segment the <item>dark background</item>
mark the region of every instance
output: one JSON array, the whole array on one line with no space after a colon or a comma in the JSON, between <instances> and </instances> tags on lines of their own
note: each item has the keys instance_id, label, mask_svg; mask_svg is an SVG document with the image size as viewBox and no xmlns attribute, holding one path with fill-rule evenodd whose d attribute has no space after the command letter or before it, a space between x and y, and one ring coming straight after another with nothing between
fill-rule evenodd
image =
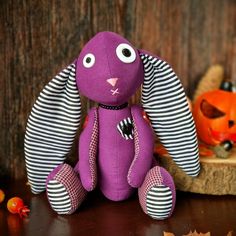
<instances>
[{"instance_id":1,"label":"dark background","mask_svg":"<svg viewBox=\"0 0 236 236\"><path fill-rule=\"evenodd\" d=\"M28 115L35 100L41 90L52 77L77 57L84 44L94 35L98 32L107 30L117 32L125 37L138 48L146 49L168 61L179 76L189 97L191 97L198 81L209 66L215 63L219 63L223 65L226 71L225 77L236 81L236 0L230 0L137 0L100 0L95 1L89 0L40 0L0 0L0 144L0 177L4 175L16 179L25 178L25 170L23 146L24 134ZM83 115L92 104L87 99L83 98ZM130 101L139 102L138 94ZM75 159L75 147L72 155Z\"/></svg>"}]
</instances>

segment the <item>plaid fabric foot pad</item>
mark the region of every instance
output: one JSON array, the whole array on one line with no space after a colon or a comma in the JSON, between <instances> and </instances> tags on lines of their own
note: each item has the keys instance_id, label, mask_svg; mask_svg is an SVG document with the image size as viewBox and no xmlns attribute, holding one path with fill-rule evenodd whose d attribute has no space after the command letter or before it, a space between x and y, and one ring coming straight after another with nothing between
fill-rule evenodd
<instances>
[{"instance_id":1,"label":"plaid fabric foot pad","mask_svg":"<svg viewBox=\"0 0 236 236\"><path fill-rule=\"evenodd\" d=\"M140 204L145 213L151 217L158 220L162 220L170 217L174 209L176 196L174 183L172 178L166 170L160 167L156 166L149 171L142 185L139 189L139 198Z\"/></svg>"},{"instance_id":2,"label":"plaid fabric foot pad","mask_svg":"<svg viewBox=\"0 0 236 236\"><path fill-rule=\"evenodd\" d=\"M74 171L73 168L66 164L62 164L53 171L49 176L47 182L47 196L53 210L60 214L70 214L74 212L79 206L85 198L87 192L83 187L78 176Z\"/></svg>"}]
</instances>

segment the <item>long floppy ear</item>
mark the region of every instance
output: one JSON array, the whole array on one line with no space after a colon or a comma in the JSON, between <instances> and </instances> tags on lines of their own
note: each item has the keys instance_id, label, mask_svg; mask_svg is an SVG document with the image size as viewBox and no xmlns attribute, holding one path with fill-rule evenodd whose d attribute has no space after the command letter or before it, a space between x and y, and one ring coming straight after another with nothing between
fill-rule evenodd
<instances>
[{"instance_id":1,"label":"long floppy ear","mask_svg":"<svg viewBox=\"0 0 236 236\"><path fill-rule=\"evenodd\" d=\"M27 173L29 183L31 186L32 193L39 193L45 190L46 179L49 173L56 167L64 161L68 152L69 152L76 134L76 132L80 122L81 108L80 98L75 79L75 63L73 63L63 70L50 81L44 88L37 99L33 107L27 123L26 132L24 143L24 148L25 152Z\"/></svg>"},{"instance_id":2,"label":"long floppy ear","mask_svg":"<svg viewBox=\"0 0 236 236\"><path fill-rule=\"evenodd\" d=\"M144 81L142 89L142 100L143 106L150 119L153 128L162 143L174 160L188 175L197 176L200 170L198 147L198 143L195 129L195 125L190 111L188 105L184 90L178 78L168 63L158 58L145 53L140 54L144 67Z\"/></svg>"}]
</instances>

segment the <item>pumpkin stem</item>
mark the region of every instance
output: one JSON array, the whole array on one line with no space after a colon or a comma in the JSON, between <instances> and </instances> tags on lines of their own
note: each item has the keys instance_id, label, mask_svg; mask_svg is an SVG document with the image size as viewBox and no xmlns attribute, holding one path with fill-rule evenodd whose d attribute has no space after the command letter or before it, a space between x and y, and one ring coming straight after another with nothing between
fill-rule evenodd
<instances>
[{"instance_id":1,"label":"pumpkin stem","mask_svg":"<svg viewBox=\"0 0 236 236\"><path fill-rule=\"evenodd\" d=\"M234 87L232 82L230 81L222 81L222 82L220 86L220 90L228 91L229 92L233 92L234 91Z\"/></svg>"}]
</instances>

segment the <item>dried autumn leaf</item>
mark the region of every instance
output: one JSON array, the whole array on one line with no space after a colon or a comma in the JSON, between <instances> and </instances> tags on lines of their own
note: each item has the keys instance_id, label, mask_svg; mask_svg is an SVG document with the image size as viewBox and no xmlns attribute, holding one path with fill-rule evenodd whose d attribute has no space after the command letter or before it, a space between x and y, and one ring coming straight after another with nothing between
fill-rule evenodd
<instances>
[{"instance_id":1,"label":"dried autumn leaf","mask_svg":"<svg viewBox=\"0 0 236 236\"><path fill-rule=\"evenodd\" d=\"M167 232L164 231L164 236L175 236L173 233Z\"/></svg>"},{"instance_id":2,"label":"dried autumn leaf","mask_svg":"<svg viewBox=\"0 0 236 236\"><path fill-rule=\"evenodd\" d=\"M182 235L185 236L211 236L210 232L204 233L199 232L201 233L197 233L196 229L194 232L190 231L187 235Z\"/></svg>"},{"instance_id":3,"label":"dried autumn leaf","mask_svg":"<svg viewBox=\"0 0 236 236\"><path fill-rule=\"evenodd\" d=\"M210 232L204 233L197 233L196 229L194 232L190 231L187 235L182 235L185 236L211 236L211 233ZM166 231L162 232L165 234L162 236L175 236L174 234L170 232L164 232ZM233 231L229 231L227 235L225 236L233 236Z\"/></svg>"}]
</instances>

